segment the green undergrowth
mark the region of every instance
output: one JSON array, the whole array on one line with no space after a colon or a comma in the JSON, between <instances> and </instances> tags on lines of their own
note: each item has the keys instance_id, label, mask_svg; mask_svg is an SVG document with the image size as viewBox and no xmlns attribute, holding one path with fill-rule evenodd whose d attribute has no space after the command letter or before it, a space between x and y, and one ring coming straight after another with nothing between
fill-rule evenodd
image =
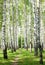
<instances>
[{"instance_id":1,"label":"green undergrowth","mask_svg":"<svg viewBox=\"0 0 45 65\"><path fill-rule=\"evenodd\" d=\"M18 63L18 65L42 65L39 63L40 57L39 56L37 57L34 56L34 49L31 54L30 50L26 51L26 49L20 49L15 52L11 53L11 50L8 50L8 58L9 59L5 60L4 61L3 54L2 50L0 50L0 65L12 65L13 62L16 57L18 57L19 58ZM43 52L43 65L45 65L45 49Z\"/></svg>"}]
</instances>

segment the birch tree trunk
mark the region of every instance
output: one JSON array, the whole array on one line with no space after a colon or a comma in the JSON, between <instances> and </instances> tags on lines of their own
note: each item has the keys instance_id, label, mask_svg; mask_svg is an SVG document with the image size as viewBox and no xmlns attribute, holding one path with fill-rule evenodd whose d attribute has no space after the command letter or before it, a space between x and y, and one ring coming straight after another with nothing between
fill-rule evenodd
<instances>
[{"instance_id":1,"label":"birch tree trunk","mask_svg":"<svg viewBox=\"0 0 45 65\"><path fill-rule=\"evenodd\" d=\"M9 50L10 44L10 0L7 0L6 5L6 11L7 9L6 16L7 16L6 19L6 24L7 30L6 31L7 37L7 41L6 42Z\"/></svg>"},{"instance_id":2,"label":"birch tree trunk","mask_svg":"<svg viewBox=\"0 0 45 65\"><path fill-rule=\"evenodd\" d=\"M27 28L28 24L27 21L27 16L26 7L26 3L24 6L24 10L25 22L25 26L24 24L25 28L25 47L27 51L28 49L28 44L27 33Z\"/></svg>"},{"instance_id":3,"label":"birch tree trunk","mask_svg":"<svg viewBox=\"0 0 45 65\"><path fill-rule=\"evenodd\" d=\"M30 52L32 52L32 40L33 36L32 38L33 31L32 33L33 27L33 22L32 24L33 20L33 14L32 3L30 3L30 0L29 1L29 5L31 10L32 11L28 13L31 15L30 18Z\"/></svg>"},{"instance_id":4,"label":"birch tree trunk","mask_svg":"<svg viewBox=\"0 0 45 65\"><path fill-rule=\"evenodd\" d=\"M37 19L38 21L37 16L37 9L36 5L37 7L36 0L32 1L34 2L34 7L33 5L34 9L34 55L37 56L38 54L38 48L37 37L37 30L38 32L37 27Z\"/></svg>"},{"instance_id":5,"label":"birch tree trunk","mask_svg":"<svg viewBox=\"0 0 45 65\"><path fill-rule=\"evenodd\" d=\"M15 1L13 0L12 3L12 16L13 28L13 47L14 51L16 51L15 44L15 40L16 42L15 37L15 21L14 14L15 16L14 9L15 8L13 4L14 4Z\"/></svg>"},{"instance_id":6,"label":"birch tree trunk","mask_svg":"<svg viewBox=\"0 0 45 65\"><path fill-rule=\"evenodd\" d=\"M4 0L3 7L3 18L2 29L2 44L3 48L2 46L3 50L4 59L7 59L8 58L7 53L7 48L5 36L5 31L6 19L6 0Z\"/></svg>"},{"instance_id":7,"label":"birch tree trunk","mask_svg":"<svg viewBox=\"0 0 45 65\"><path fill-rule=\"evenodd\" d=\"M18 48L18 0L15 0L16 8L16 23L15 27L16 25L15 30L16 30L15 32L16 42L15 40L16 48Z\"/></svg>"},{"instance_id":8,"label":"birch tree trunk","mask_svg":"<svg viewBox=\"0 0 45 65\"><path fill-rule=\"evenodd\" d=\"M10 46L12 54L14 50L13 48L14 44L13 41L13 5L12 7L13 3L12 0L11 0L10 5L10 29L9 27L10 33Z\"/></svg>"},{"instance_id":9,"label":"birch tree trunk","mask_svg":"<svg viewBox=\"0 0 45 65\"><path fill-rule=\"evenodd\" d=\"M38 32L37 37L37 41L39 49L40 55L40 64L43 64L43 57L42 53L43 49L42 51L42 46L40 42L40 0L38 0L37 12L38 16L38 24L37 22L38 26L37 27L38 31L37 34Z\"/></svg>"}]
</instances>

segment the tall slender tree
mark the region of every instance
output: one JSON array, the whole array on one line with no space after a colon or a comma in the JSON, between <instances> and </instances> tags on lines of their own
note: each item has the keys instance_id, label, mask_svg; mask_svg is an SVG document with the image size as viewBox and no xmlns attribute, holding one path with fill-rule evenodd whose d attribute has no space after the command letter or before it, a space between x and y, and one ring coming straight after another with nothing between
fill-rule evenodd
<instances>
[{"instance_id":1,"label":"tall slender tree","mask_svg":"<svg viewBox=\"0 0 45 65\"><path fill-rule=\"evenodd\" d=\"M16 29L15 33L16 41L15 40L16 48L18 48L18 0L15 0L16 8L16 20L15 31Z\"/></svg>"},{"instance_id":2,"label":"tall slender tree","mask_svg":"<svg viewBox=\"0 0 45 65\"><path fill-rule=\"evenodd\" d=\"M25 22L25 47L28 51L28 44L27 33L27 23L28 25L27 20L27 13L26 9L27 11L26 2L24 1L25 6L24 4L24 10Z\"/></svg>"},{"instance_id":3,"label":"tall slender tree","mask_svg":"<svg viewBox=\"0 0 45 65\"><path fill-rule=\"evenodd\" d=\"M37 57L38 53L38 48L37 37L37 30L38 32L37 27L37 18L38 20L37 15L37 4L36 0L33 1L34 5L34 48L35 52L34 52Z\"/></svg>"},{"instance_id":4,"label":"tall slender tree","mask_svg":"<svg viewBox=\"0 0 45 65\"><path fill-rule=\"evenodd\" d=\"M6 0L4 0L3 5L3 18L2 29L2 44L3 48L2 46L3 50L4 59L7 59L8 58L7 53L7 48L5 36L5 30L6 18Z\"/></svg>"}]
</instances>

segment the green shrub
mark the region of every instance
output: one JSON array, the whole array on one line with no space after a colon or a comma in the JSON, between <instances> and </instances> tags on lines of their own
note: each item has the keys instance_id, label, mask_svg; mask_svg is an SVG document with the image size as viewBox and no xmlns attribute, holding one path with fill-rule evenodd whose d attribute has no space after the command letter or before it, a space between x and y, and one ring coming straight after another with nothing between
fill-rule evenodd
<instances>
[{"instance_id":1,"label":"green shrub","mask_svg":"<svg viewBox=\"0 0 45 65\"><path fill-rule=\"evenodd\" d=\"M24 37L19 36L18 38L19 48L21 48L21 43L24 48ZM21 40L22 37L22 42Z\"/></svg>"}]
</instances>

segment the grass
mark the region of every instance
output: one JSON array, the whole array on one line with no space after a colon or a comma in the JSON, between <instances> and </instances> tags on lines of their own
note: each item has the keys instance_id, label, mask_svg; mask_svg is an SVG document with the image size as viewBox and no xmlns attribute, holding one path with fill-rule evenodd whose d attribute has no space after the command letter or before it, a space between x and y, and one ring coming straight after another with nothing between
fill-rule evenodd
<instances>
[{"instance_id":1,"label":"grass","mask_svg":"<svg viewBox=\"0 0 45 65\"><path fill-rule=\"evenodd\" d=\"M0 65L12 65L13 62L16 56L18 55L19 59L18 61L18 65L40 65L39 60L40 60L39 56L37 57L34 56L34 52L33 50L31 54L29 49L29 51L27 51L24 49L18 49L20 50L15 51L17 52L11 53L11 50L8 50L8 59L6 60L4 60L2 52L2 50L0 50ZM45 51L43 51L43 63L44 61L43 65L45 65Z\"/></svg>"},{"instance_id":2,"label":"grass","mask_svg":"<svg viewBox=\"0 0 45 65\"><path fill-rule=\"evenodd\" d=\"M42 65L38 62L40 61L40 57L39 56L37 57L34 56L34 52L33 50L31 54L29 49L29 51L27 51L23 49L21 50L22 52L23 53L19 55L20 60L18 61L18 65ZM43 52L43 65L45 65L45 49Z\"/></svg>"},{"instance_id":3,"label":"grass","mask_svg":"<svg viewBox=\"0 0 45 65\"><path fill-rule=\"evenodd\" d=\"M16 52L12 53L11 54L11 50L8 50L8 59L6 60L4 60L2 50L0 50L0 65L11 65L14 59L17 54L17 52L15 53Z\"/></svg>"}]
</instances>

